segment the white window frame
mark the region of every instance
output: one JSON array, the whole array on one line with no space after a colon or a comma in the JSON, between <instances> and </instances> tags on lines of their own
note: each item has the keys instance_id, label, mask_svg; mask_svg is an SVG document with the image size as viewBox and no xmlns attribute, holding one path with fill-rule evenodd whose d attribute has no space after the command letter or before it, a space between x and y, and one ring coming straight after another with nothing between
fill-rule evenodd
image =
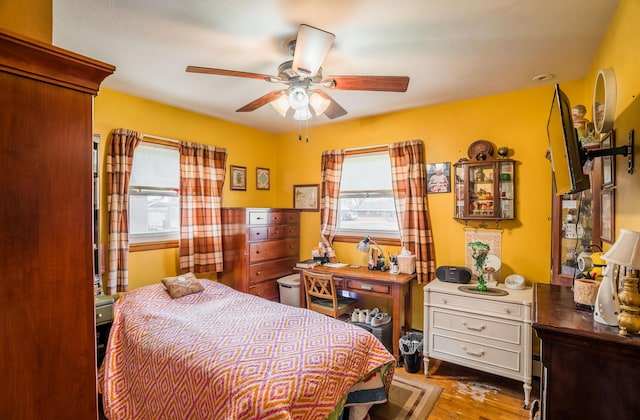
<instances>
[{"instance_id":1,"label":"white window frame","mask_svg":"<svg viewBox=\"0 0 640 420\"><path fill-rule=\"evenodd\" d=\"M388 171L383 171L375 170L375 174L378 178L381 174L384 178L381 184L382 188L378 189L369 188L367 189L349 189L345 188L344 176L349 176L349 170L345 171L345 165L349 165L349 160L353 158L366 158L367 155L374 156L388 156L388 151L385 147L384 151L377 150L373 151L354 151L346 156L343 165L337 209L337 221L336 234L337 236L361 238L368 235L377 238L392 239L390 240L400 239L400 231L397 225L397 216L392 188L391 165L389 160ZM348 198L363 199L376 198L390 198L393 204L389 210L390 214L389 216L395 225L394 229L376 229L369 227L346 227L342 225L343 221L349 219L353 209L346 210L342 208L343 199ZM371 177L371 172L362 175L364 176ZM385 176L388 172L388 179Z\"/></svg>"},{"instance_id":2,"label":"white window frame","mask_svg":"<svg viewBox=\"0 0 640 420\"><path fill-rule=\"evenodd\" d=\"M177 189L175 185L165 187L161 186L136 185L131 182L129 186L129 227L131 230L131 222L135 216L131 214L133 208L131 201L133 197L140 196L174 197L177 198L178 207L177 220L178 227L174 230L163 232L129 233L129 241L132 248L157 243L171 243L175 244L179 240L180 234L180 214L179 210L180 206L179 177L177 183ZM178 151L178 143L174 144L170 142L145 139L138 147L142 145L149 147L174 148ZM179 168L179 151L176 155L178 168ZM134 150L134 167L136 160L136 155Z\"/></svg>"}]
</instances>

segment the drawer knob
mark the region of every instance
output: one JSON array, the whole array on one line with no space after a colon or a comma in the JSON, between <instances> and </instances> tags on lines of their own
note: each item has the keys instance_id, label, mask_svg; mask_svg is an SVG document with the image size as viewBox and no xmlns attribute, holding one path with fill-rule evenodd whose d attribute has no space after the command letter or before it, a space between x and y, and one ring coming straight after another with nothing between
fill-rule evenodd
<instances>
[{"instance_id":1,"label":"drawer knob","mask_svg":"<svg viewBox=\"0 0 640 420\"><path fill-rule=\"evenodd\" d=\"M257 276L261 275L261 273L262 272L258 271L256 273Z\"/></svg>"},{"instance_id":2,"label":"drawer knob","mask_svg":"<svg viewBox=\"0 0 640 420\"><path fill-rule=\"evenodd\" d=\"M511 314L511 310L507 308L505 310L506 315L507 314Z\"/></svg>"},{"instance_id":3,"label":"drawer knob","mask_svg":"<svg viewBox=\"0 0 640 420\"><path fill-rule=\"evenodd\" d=\"M484 325L476 326L472 326L468 325L466 321L463 321L462 324L468 329L474 331L482 331L486 328Z\"/></svg>"},{"instance_id":4,"label":"drawer knob","mask_svg":"<svg viewBox=\"0 0 640 420\"><path fill-rule=\"evenodd\" d=\"M98 318L102 318L103 316L103 314L102 313L98 313L97 316Z\"/></svg>"},{"instance_id":5,"label":"drawer knob","mask_svg":"<svg viewBox=\"0 0 640 420\"><path fill-rule=\"evenodd\" d=\"M482 357L485 353L485 352L481 350L476 352L470 351L465 347L467 346L463 346L462 349L466 353L472 356L478 357Z\"/></svg>"}]
</instances>

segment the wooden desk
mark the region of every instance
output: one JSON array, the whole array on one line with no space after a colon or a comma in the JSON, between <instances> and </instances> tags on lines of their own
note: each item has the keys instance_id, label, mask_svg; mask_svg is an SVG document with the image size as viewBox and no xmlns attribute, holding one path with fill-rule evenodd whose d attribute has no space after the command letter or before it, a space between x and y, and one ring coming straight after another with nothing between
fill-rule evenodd
<instances>
[{"instance_id":1,"label":"wooden desk","mask_svg":"<svg viewBox=\"0 0 640 420\"><path fill-rule=\"evenodd\" d=\"M640 400L637 396L640 376L640 335L620 336L617 328L594 322L593 313L576 309L571 288L566 286L542 284L537 283L534 290L534 320L533 327L541 341L541 353L543 372L541 384L542 419L590 418L595 419L635 419L640 411Z\"/></svg>"},{"instance_id":2,"label":"wooden desk","mask_svg":"<svg viewBox=\"0 0 640 420\"><path fill-rule=\"evenodd\" d=\"M392 331L393 355L400 361L399 340L403 333L402 327L404 324L404 331L409 331L411 327L411 290L410 283L412 279L416 278L416 274L392 274L375 270L370 270L366 267L353 268L349 267L334 268L323 266L319 266L307 270L323 273L333 274L337 289L359 294L387 298L392 300ZM300 294L301 307L306 307L304 285L301 283Z\"/></svg>"}]
</instances>

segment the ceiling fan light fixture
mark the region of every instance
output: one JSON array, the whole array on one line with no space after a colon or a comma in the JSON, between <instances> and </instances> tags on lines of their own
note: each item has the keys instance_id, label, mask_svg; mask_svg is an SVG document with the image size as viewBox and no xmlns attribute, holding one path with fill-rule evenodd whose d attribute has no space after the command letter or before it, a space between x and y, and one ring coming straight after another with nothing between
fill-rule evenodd
<instances>
[{"instance_id":1,"label":"ceiling fan light fixture","mask_svg":"<svg viewBox=\"0 0 640 420\"><path fill-rule=\"evenodd\" d=\"M316 92L312 92L309 98L309 104L313 109L316 115L320 115L324 113L329 106L331 102Z\"/></svg>"},{"instance_id":2,"label":"ceiling fan light fixture","mask_svg":"<svg viewBox=\"0 0 640 420\"><path fill-rule=\"evenodd\" d=\"M312 77L317 73L329 50L335 38L334 34L305 24L301 24L298 31L292 68L295 71L308 77Z\"/></svg>"},{"instance_id":3,"label":"ceiling fan light fixture","mask_svg":"<svg viewBox=\"0 0 640 420\"><path fill-rule=\"evenodd\" d=\"M283 94L281 94L274 100L270 102L272 106L278 113L284 117L286 117L288 109L289 109L289 101L287 95Z\"/></svg>"},{"instance_id":4,"label":"ceiling fan light fixture","mask_svg":"<svg viewBox=\"0 0 640 420\"><path fill-rule=\"evenodd\" d=\"M294 115L294 119L300 121L305 121L311 119L312 115L312 114L308 106L306 108L295 110Z\"/></svg>"},{"instance_id":5,"label":"ceiling fan light fixture","mask_svg":"<svg viewBox=\"0 0 640 420\"><path fill-rule=\"evenodd\" d=\"M303 109L308 108L309 102L309 97L307 92L304 88L300 87L295 87L297 88L292 89L288 96L289 106L295 110L299 110Z\"/></svg>"}]
</instances>

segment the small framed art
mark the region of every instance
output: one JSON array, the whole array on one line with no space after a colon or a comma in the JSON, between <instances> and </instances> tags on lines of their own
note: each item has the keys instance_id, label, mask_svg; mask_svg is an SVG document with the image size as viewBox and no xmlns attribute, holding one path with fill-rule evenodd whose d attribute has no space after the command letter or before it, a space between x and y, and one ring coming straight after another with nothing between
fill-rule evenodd
<instances>
[{"instance_id":1,"label":"small framed art","mask_svg":"<svg viewBox=\"0 0 640 420\"><path fill-rule=\"evenodd\" d=\"M610 243L614 243L614 220L615 212L614 189L601 191L601 231L600 235L602 240Z\"/></svg>"},{"instance_id":2,"label":"small framed art","mask_svg":"<svg viewBox=\"0 0 640 420\"><path fill-rule=\"evenodd\" d=\"M441 162L439 163L426 164L427 176L427 193L442 193L451 191L450 180L450 162Z\"/></svg>"},{"instance_id":3,"label":"small framed art","mask_svg":"<svg viewBox=\"0 0 640 420\"><path fill-rule=\"evenodd\" d=\"M615 186L615 156L601 156L602 168L602 187L603 189ZM615 147L615 141L614 130L610 130L610 131L603 135L601 143L601 148L604 149Z\"/></svg>"},{"instance_id":4,"label":"small framed art","mask_svg":"<svg viewBox=\"0 0 640 420\"><path fill-rule=\"evenodd\" d=\"M230 180L231 178L230 187L231 190L239 190L246 191L246 167L231 165L230 168Z\"/></svg>"},{"instance_id":5,"label":"small framed art","mask_svg":"<svg viewBox=\"0 0 640 420\"><path fill-rule=\"evenodd\" d=\"M256 170L256 190L270 190L270 170L267 168L261 168L257 167Z\"/></svg>"},{"instance_id":6,"label":"small framed art","mask_svg":"<svg viewBox=\"0 0 640 420\"><path fill-rule=\"evenodd\" d=\"M303 185L293 185L293 208L304 211L319 211L319 184L307 184Z\"/></svg>"}]
</instances>

